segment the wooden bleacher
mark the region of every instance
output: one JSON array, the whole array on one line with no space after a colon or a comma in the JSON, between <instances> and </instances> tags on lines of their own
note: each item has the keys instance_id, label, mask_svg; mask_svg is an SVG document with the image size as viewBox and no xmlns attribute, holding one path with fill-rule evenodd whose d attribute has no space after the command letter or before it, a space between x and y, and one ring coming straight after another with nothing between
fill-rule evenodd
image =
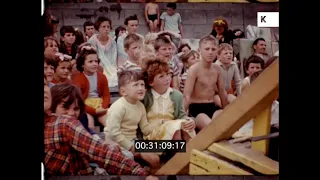
<instances>
[{"instance_id":1,"label":"wooden bleacher","mask_svg":"<svg viewBox=\"0 0 320 180\"><path fill-rule=\"evenodd\" d=\"M268 140L264 140L251 143L251 148L244 147L243 144L233 144L228 141L235 132L251 119L254 117L253 136L267 135L270 131L271 111L271 104L278 97L279 75L279 60L276 60L273 64L268 67L252 84L249 88L240 95L232 104L225 108L223 112L205 128L199 132L195 138L188 143L186 153L178 153L159 169L155 175L176 175L180 174L201 175L253 175L257 174L274 175L279 174L279 166L278 162L271 159L264 155L268 152Z\"/></svg>"}]
</instances>

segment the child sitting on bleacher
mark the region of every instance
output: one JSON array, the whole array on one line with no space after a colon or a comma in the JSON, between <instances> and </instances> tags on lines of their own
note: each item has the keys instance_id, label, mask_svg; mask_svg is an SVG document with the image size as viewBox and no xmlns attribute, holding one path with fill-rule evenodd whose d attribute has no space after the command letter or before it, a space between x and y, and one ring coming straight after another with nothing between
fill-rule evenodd
<instances>
[{"instance_id":1,"label":"child sitting on bleacher","mask_svg":"<svg viewBox=\"0 0 320 180\"><path fill-rule=\"evenodd\" d=\"M159 162L160 160L158 155L153 153L135 153L134 144L134 140L137 140L137 133L138 125L144 135L148 135L156 128L156 124L149 124L146 115L146 111L144 105L139 101L144 98L145 92L145 86L143 74L140 72L123 70L119 75L119 81L118 83L122 97L115 101L110 107L108 111L106 123L106 127L104 129L106 139L109 138L117 143L126 150L131 152L131 158L134 154L134 157L141 158L149 163L152 168L155 168L159 166Z\"/></svg>"},{"instance_id":2,"label":"child sitting on bleacher","mask_svg":"<svg viewBox=\"0 0 320 180\"><path fill-rule=\"evenodd\" d=\"M188 118L184 110L183 103L183 96L181 92L177 90L170 87L171 77L170 68L167 60L162 59L158 58L149 58L143 68L143 72L145 77L145 81L147 85L147 91L145 96L143 100L143 103L146 109L148 122L155 127L149 135L144 134L144 138L148 140L184 140L188 141L195 136L195 121L190 118ZM145 130L141 127L142 132Z\"/></svg>"},{"instance_id":3,"label":"child sitting on bleacher","mask_svg":"<svg viewBox=\"0 0 320 180\"><path fill-rule=\"evenodd\" d=\"M122 72L123 71L128 70L141 71L141 68L138 61L139 57L138 57L140 52L143 45L143 40L138 35L134 34L128 34L124 40L124 44L125 52L126 52L128 56L128 60L122 65L118 68L118 74Z\"/></svg>"},{"instance_id":4,"label":"child sitting on bleacher","mask_svg":"<svg viewBox=\"0 0 320 180\"><path fill-rule=\"evenodd\" d=\"M219 44L219 48L217 54L218 59L215 63L219 65L221 67L222 73L222 77L224 82L225 88L226 93L227 91L227 98L229 103L231 103L236 98L235 93L238 97L241 93L241 79L239 70L237 64L233 60L233 49L231 45L226 43ZM219 96L215 94L215 101L217 105L221 107L221 103L219 99L218 101ZM234 81L235 86L235 90L232 86L232 85Z\"/></svg>"},{"instance_id":5,"label":"child sitting on bleacher","mask_svg":"<svg viewBox=\"0 0 320 180\"><path fill-rule=\"evenodd\" d=\"M55 60L54 59L44 58L44 74L46 75L49 88L53 87L55 85L52 82L56 67L57 67L57 64Z\"/></svg>"},{"instance_id":6,"label":"child sitting on bleacher","mask_svg":"<svg viewBox=\"0 0 320 180\"><path fill-rule=\"evenodd\" d=\"M57 67L56 67L54 76L52 80L53 85L54 84L67 83L71 83L70 77L72 68L71 61L72 57L61 53L56 53L56 57L55 60L57 63Z\"/></svg>"},{"instance_id":7,"label":"child sitting on bleacher","mask_svg":"<svg viewBox=\"0 0 320 180\"><path fill-rule=\"evenodd\" d=\"M84 99L86 106L86 111L88 115L89 125L90 128L94 128L94 118L97 118L100 123L105 127L106 116L110 102L110 96L108 84L108 80L104 74L98 71L98 68L100 60L99 60L96 49L91 46L83 46L77 59L77 68L80 73L73 78L73 84L78 87L79 87L82 93L82 98Z\"/></svg>"},{"instance_id":8,"label":"child sitting on bleacher","mask_svg":"<svg viewBox=\"0 0 320 180\"><path fill-rule=\"evenodd\" d=\"M245 90L246 88L250 86L251 82L251 77L255 72L260 71L264 69L265 64L264 60L260 57L255 55L251 55L246 61L245 66L245 70L248 75L248 76L243 79L241 83L241 91Z\"/></svg>"},{"instance_id":9,"label":"child sitting on bleacher","mask_svg":"<svg viewBox=\"0 0 320 180\"><path fill-rule=\"evenodd\" d=\"M192 50L186 53L181 56L181 61L183 62L184 66L181 73L182 74L180 78L180 90L182 93L184 89L184 85L187 78L187 73L189 68L194 64L198 62L199 62L200 55L196 52L196 51Z\"/></svg>"}]
</instances>

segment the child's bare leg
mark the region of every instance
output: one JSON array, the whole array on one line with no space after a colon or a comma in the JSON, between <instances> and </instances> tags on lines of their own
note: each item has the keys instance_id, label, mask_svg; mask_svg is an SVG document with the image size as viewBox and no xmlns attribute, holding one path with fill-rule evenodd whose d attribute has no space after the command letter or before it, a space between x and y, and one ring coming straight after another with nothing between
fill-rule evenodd
<instances>
[{"instance_id":1,"label":"child's bare leg","mask_svg":"<svg viewBox=\"0 0 320 180\"><path fill-rule=\"evenodd\" d=\"M177 130L174 134L172 140L182 140L182 135L181 130Z\"/></svg>"},{"instance_id":2,"label":"child's bare leg","mask_svg":"<svg viewBox=\"0 0 320 180\"><path fill-rule=\"evenodd\" d=\"M221 107L219 108L223 107L221 105L221 101L219 95L216 94L213 99L216 106Z\"/></svg>"},{"instance_id":3,"label":"child's bare leg","mask_svg":"<svg viewBox=\"0 0 320 180\"><path fill-rule=\"evenodd\" d=\"M156 169L160 167L160 159L159 155L158 155L154 153L140 153L141 158L147 162L148 162L151 168L152 169Z\"/></svg>"},{"instance_id":4,"label":"child's bare leg","mask_svg":"<svg viewBox=\"0 0 320 180\"><path fill-rule=\"evenodd\" d=\"M158 20L155 20L154 23L154 32L158 32Z\"/></svg>"},{"instance_id":5,"label":"child's bare leg","mask_svg":"<svg viewBox=\"0 0 320 180\"><path fill-rule=\"evenodd\" d=\"M227 99L230 105L236 98L236 96L232 94L228 94L227 97Z\"/></svg>"},{"instance_id":6,"label":"child's bare leg","mask_svg":"<svg viewBox=\"0 0 320 180\"><path fill-rule=\"evenodd\" d=\"M88 127L91 129L95 129L94 120L93 116L87 113L86 113L88 120Z\"/></svg>"},{"instance_id":7,"label":"child's bare leg","mask_svg":"<svg viewBox=\"0 0 320 180\"><path fill-rule=\"evenodd\" d=\"M150 20L149 23L149 28L151 33L155 32L154 31L154 25L153 21Z\"/></svg>"},{"instance_id":8,"label":"child's bare leg","mask_svg":"<svg viewBox=\"0 0 320 180\"><path fill-rule=\"evenodd\" d=\"M212 120L207 115L203 113L201 113L197 115L195 120L196 124L196 127L200 130L207 126L207 125L211 123Z\"/></svg>"},{"instance_id":9,"label":"child's bare leg","mask_svg":"<svg viewBox=\"0 0 320 180\"><path fill-rule=\"evenodd\" d=\"M191 139L190 135L186 132L182 130L182 132L181 130L183 140L186 140L184 141L189 142L190 138Z\"/></svg>"},{"instance_id":10,"label":"child's bare leg","mask_svg":"<svg viewBox=\"0 0 320 180\"><path fill-rule=\"evenodd\" d=\"M99 117L98 116L98 121L104 126L102 127L106 127L106 124L107 114L105 114L103 115Z\"/></svg>"},{"instance_id":11,"label":"child's bare leg","mask_svg":"<svg viewBox=\"0 0 320 180\"><path fill-rule=\"evenodd\" d=\"M216 118L222 111L223 110L218 110L216 111L215 111L212 117L212 120Z\"/></svg>"}]
</instances>

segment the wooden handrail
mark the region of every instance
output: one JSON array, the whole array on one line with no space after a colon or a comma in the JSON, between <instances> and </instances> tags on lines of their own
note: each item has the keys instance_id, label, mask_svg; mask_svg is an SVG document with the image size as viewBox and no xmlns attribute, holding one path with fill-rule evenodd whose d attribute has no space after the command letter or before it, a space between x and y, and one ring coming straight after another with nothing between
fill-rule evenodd
<instances>
[{"instance_id":1,"label":"wooden handrail","mask_svg":"<svg viewBox=\"0 0 320 180\"><path fill-rule=\"evenodd\" d=\"M273 100L277 98L278 94L279 78L279 61L277 60L272 64L253 82L251 86L238 97L232 104L225 108L221 114L213 121L206 127L200 131L195 138L190 141L187 145L186 153L178 153L156 172L156 175L173 175L177 174L189 164L190 155L192 149L196 149L202 151L206 149L213 143L221 140L225 140L231 137L231 135L235 132L252 118L257 116L260 112L267 108Z\"/></svg>"}]
</instances>

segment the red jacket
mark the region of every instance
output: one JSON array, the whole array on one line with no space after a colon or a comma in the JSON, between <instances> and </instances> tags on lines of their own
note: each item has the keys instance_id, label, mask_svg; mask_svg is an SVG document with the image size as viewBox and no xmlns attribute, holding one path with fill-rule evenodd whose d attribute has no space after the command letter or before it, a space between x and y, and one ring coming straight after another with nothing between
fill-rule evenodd
<instances>
[{"instance_id":1,"label":"red jacket","mask_svg":"<svg viewBox=\"0 0 320 180\"><path fill-rule=\"evenodd\" d=\"M103 99L102 108L104 108L105 109L109 107L110 101L110 94L108 85L108 81L106 77L103 73L99 72L97 72L97 87L99 95L99 97ZM72 82L73 82L74 85L80 88L82 95L83 100L87 99L89 92L90 85L88 80L84 73L82 72L81 72L74 77ZM86 105L85 109L87 113L88 113L94 116L96 115L96 111L95 109L91 107Z\"/></svg>"}]
</instances>

